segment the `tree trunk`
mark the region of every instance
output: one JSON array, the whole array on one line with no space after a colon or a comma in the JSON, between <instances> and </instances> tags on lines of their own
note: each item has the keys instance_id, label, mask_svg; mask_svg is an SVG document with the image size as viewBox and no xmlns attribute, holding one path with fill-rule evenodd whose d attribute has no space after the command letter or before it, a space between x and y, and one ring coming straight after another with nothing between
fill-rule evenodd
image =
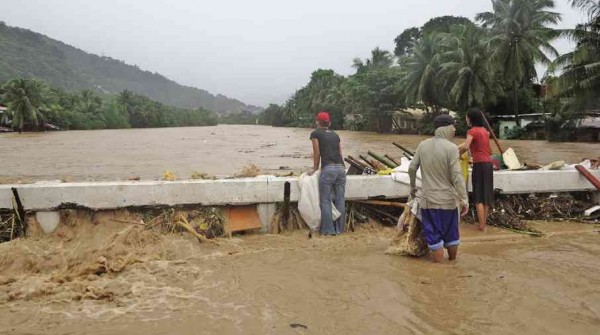
<instances>
[{"instance_id":1,"label":"tree trunk","mask_svg":"<svg viewBox=\"0 0 600 335\"><path fill-rule=\"evenodd\" d=\"M516 125L521 128L520 116L519 118L518 95L518 88L517 90L518 85L516 79L513 84L513 113L514 111Z\"/></svg>"}]
</instances>

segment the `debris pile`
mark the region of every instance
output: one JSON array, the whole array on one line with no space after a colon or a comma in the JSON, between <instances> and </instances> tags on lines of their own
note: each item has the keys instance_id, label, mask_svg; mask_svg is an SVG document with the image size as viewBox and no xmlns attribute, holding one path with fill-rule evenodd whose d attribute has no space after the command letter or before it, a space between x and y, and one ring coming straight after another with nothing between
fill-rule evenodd
<instances>
[{"instance_id":1,"label":"debris pile","mask_svg":"<svg viewBox=\"0 0 600 335\"><path fill-rule=\"evenodd\" d=\"M522 231L537 232L529 227L523 220L547 220L555 221L570 220L581 221L584 212L588 205L586 201L578 200L570 194L533 194L529 195L509 195L497 196L494 206L494 209L489 218L489 223L495 226Z\"/></svg>"},{"instance_id":2,"label":"debris pile","mask_svg":"<svg viewBox=\"0 0 600 335\"><path fill-rule=\"evenodd\" d=\"M288 204L286 209L286 203L277 203L276 206L277 209L272 217L269 228L269 233L274 234L278 234L287 231L299 230L308 229L307 225L302 218L299 212L296 204Z\"/></svg>"},{"instance_id":3,"label":"debris pile","mask_svg":"<svg viewBox=\"0 0 600 335\"><path fill-rule=\"evenodd\" d=\"M403 212L404 204L399 202L389 201L368 200L364 201L359 201L351 202L347 207L347 225L351 230L355 225L355 223L367 223L369 218L381 223L382 224L389 227L396 226L399 218Z\"/></svg>"},{"instance_id":4,"label":"debris pile","mask_svg":"<svg viewBox=\"0 0 600 335\"><path fill-rule=\"evenodd\" d=\"M165 233L188 232L200 240L198 241L216 243L212 239L216 237L220 237L224 235L225 219L222 209L215 207L200 207L192 209L179 209L171 208L159 210L153 210L149 212L144 212L145 222L146 229L157 229Z\"/></svg>"},{"instance_id":5,"label":"debris pile","mask_svg":"<svg viewBox=\"0 0 600 335\"><path fill-rule=\"evenodd\" d=\"M25 230L23 225L14 212L10 210L0 210L0 243L9 241L19 237L23 236Z\"/></svg>"},{"instance_id":6,"label":"debris pile","mask_svg":"<svg viewBox=\"0 0 600 335\"><path fill-rule=\"evenodd\" d=\"M260 175L261 173L261 169L255 165L253 164L248 164L243 167L241 172L234 175L235 179L236 178L255 177Z\"/></svg>"},{"instance_id":7,"label":"debris pile","mask_svg":"<svg viewBox=\"0 0 600 335\"><path fill-rule=\"evenodd\" d=\"M412 213L408 205L407 205L403 213L399 219L397 228L398 232L397 236L393 239L385 253L392 255L398 255L420 257L428 253L428 248L422 227L419 221Z\"/></svg>"}]
</instances>

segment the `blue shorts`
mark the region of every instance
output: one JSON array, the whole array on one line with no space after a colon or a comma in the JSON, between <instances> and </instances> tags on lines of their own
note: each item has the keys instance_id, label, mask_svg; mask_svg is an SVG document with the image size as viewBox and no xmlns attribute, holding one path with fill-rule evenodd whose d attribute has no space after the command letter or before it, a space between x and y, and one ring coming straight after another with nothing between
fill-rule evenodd
<instances>
[{"instance_id":1,"label":"blue shorts","mask_svg":"<svg viewBox=\"0 0 600 335\"><path fill-rule=\"evenodd\" d=\"M426 241L430 250L435 251L443 247L448 247L460 245L458 221L459 222L458 209L449 210L443 209L422 209L421 212L422 216L422 220Z\"/></svg>"}]
</instances>

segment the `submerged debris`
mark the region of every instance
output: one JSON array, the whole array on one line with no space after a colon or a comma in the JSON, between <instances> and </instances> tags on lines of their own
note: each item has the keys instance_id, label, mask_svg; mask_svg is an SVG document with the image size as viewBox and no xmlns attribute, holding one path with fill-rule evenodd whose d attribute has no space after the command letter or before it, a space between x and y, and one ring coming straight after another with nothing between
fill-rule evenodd
<instances>
[{"instance_id":1,"label":"submerged debris","mask_svg":"<svg viewBox=\"0 0 600 335\"><path fill-rule=\"evenodd\" d=\"M255 165L253 164L248 164L243 167L241 172L236 174L235 175L236 178L253 177L255 177L261 174L261 169Z\"/></svg>"},{"instance_id":2,"label":"submerged debris","mask_svg":"<svg viewBox=\"0 0 600 335\"><path fill-rule=\"evenodd\" d=\"M269 233L273 234L277 234L282 232L287 231L299 230L308 229L308 227L298 211L297 204L290 204L286 214L285 203L276 203L276 211L272 217L270 225Z\"/></svg>"},{"instance_id":3,"label":"submerged debris","mask_svg":"<svg viewBox=\"0 0 600 335\"><path fill-rule=\"evenodd\" d=\"M223 236L225 229L225 218L222 209L215 207L201 207L194 209L181 209L169 208L145 214L146 218L146 229L158 229L163 232L168 233L183 232L187 232L191 233L201 241L207 241L210 239Z\"/></svg>"},{"instance_id":4,"label":"submerged debris","mask_svg":"<svg viewBox=\"0 0 600 335\"><path fill-rule=\"evenodd\" d=\"M163 175L162 179L166 181L175 181L176 179L176 175L170 171L168 170L166 170L163 174Z\"/></svg>"},{"instance_id":5,"label":"submerged debris","mask_svg":"<svg viewBox=\"0 0 600 335\"><path fill-rule=\"evenodd\" d=\"M195 171L194 171L191 176L191 179L200 179L204 180L208 179L209 180L213 180L217 178L214 176L212 176L206 173Z\"/></svg>"}]
</instances>

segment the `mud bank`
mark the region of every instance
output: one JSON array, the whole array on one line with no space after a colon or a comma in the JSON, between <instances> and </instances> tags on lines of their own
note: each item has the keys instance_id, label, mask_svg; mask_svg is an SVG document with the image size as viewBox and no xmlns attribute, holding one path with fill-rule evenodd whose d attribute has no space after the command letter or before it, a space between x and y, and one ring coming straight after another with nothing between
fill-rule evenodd
<instances>
[{"instance_id":1,"label":"mud bank","mask_svg":"<svg viewBox=\"0 0 600 335\"><path fill-rule=\"evenodd\" d=\"M91 222L79 217L50 235L40 235L0 245L0 334L215 334L368 334L525 333L530 334L597 333L600 322L600 226L570 223L532 222L534 226L546 233L545 237L535 238L491 228L484 234L477 233L472 225L461 225L463 243L457 264L434 265L426 260L384 255L394 231L374 225L362 226L358 231L340 236L308 239L301 231L279 235L250 235L219 240L220 246L201 244L188 234L170 234L146 229L142 226L115 221L136 219L117 212Z\"/></svg>"}]
</instances>

